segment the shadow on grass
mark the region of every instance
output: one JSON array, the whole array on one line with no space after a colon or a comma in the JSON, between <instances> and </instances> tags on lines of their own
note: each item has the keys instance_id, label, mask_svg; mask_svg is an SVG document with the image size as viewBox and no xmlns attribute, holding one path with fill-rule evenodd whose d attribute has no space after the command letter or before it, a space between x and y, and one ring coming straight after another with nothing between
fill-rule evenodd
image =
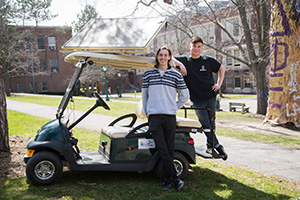
<instances>
[{"instance_id":1,"label":"shadow on grass","mask_svg":"<svg viewBox=\"0 0 300 200\"><path fill-rule=\"evenodd\" d=\"M50 186L42 186L40 187L28 185L25 178L16 178L0 180L0 185L3 185L0 189L0 199L86 199L215 199L273 199L288 199L292 197L273 192L275 194L269 194L252 187L246 185L236 180L231 179L221 174L208 169L196 166L185 179L185 185L183 190L177 193L173 187L170 191L162 191L161 186L161 182L158 180L153 172L145 173L106 172L82 172L68 171L64 172L62 177L57 184Z\"/></svg>"}]
</instances>

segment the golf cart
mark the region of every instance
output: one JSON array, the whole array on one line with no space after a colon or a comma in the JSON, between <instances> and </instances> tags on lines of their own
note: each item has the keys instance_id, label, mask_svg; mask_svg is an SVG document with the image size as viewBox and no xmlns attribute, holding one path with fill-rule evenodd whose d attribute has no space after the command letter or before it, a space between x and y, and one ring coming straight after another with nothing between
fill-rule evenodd
<instances>
[{"instance_id":1,"label":"golf cart","mask_svg":"<svg viewBox=\"0 0 300 200\"><path fill-rule=\"evenodd\" d=\"M46 185L54 183L62 176L63 166L68 166L70 169L78 171L103 171L146 172L155 170L158 177L162 179L162 163L159 158L154 142L148 129L148 123L141 123L135 127L137 119L136 114L127 114L118 118L102 129L101 131L99 148L97 152L81 152L77 146L78 140L72 133L72 129L94 110L99 107L109 110L110 108L98 93L94 93L97 98L95 105L91 108L74 122L69 125L69 119L64 118L64 112L79 82L79 78L83 70L89 65L93 65L93 58L84 56L84 60L80 58L76 70L61 102L57 111L56 117L57 118L42 126L34 138L30 140L27 146L27 153L24 158L26 165L26 174L29 182L35 185ZM191 164L196 164L195 155L194 143L190 135L191 132L201 132L201 126L192 127L190 123L185 127L184 121L180 121L176 130L176 136L174 162L179 177L183 179L187 174ZM130 123L124 126L116 126L119 122L130 118ZM92 53L81 53L84 55Z\"/></svg>"},{"instance_id":2,"label":"golf cart","mask_svg":"<svg viewBox=\"0 0 300 200\"><path fill-rule=\"evenodd\" d=\"M158 177L162 180L162 163L159 156L147 122L141 123L136 117L142 115L140 111L117 118L101 130L98 152L81 152L78 146L78 140L73 133L73 128L89 115L94 110L99 107L110 110L109 106L105 102L98 93L95 93L96 99L94 106L87 111L75 121L71 123L69 118L64 113L75 92L79 86L80 80L80 76L83 70L93 64L100 66L107 65L119 69L143 69L152 67L155 62L155 58L127 55L122 53L116 54L115 49L109 50L109 48L101 49L104 53L83 51L83 52L78 51L79 46L76 51L68 55L65 59L66 62L76 63L76 68L73 76L67 88L58 108L55 119L42 126L34 138L29 141L27 145L27 152L24 158L26 165L26 175L29 182L34 185L47 185L52 184L58 181L62 175L64 165L75 171L101 171L144 172L155 171ZM196 164L194 141L190 136L191 133L197 133L202 132L201 124L196 120L190 120L182 118L178 118L176 130L174 153L174 163L178 176L183 180L187 174L191 164ZM83 42L89 41L83 37L90 37L89 32L83 30L79 34L79 41L80 45L91 45ZM74 48L72 42L78 40L76 36L68 42L70 47ZM210 158L215 157L219 155L209 155L204 153L204 157ZM137 50L121 48L128 53ZM147 20L147 26L151 25L150 20ZM92 29L94 33L100 34L100 32ZM89 23L93 26L98 23ZM87 24L86 29L91 30ZM145 25L145 20L140 23ZM122 21L118 21L119 26ZM105 27L101 25L96 27Z\"/></svg>"}]
</instances>

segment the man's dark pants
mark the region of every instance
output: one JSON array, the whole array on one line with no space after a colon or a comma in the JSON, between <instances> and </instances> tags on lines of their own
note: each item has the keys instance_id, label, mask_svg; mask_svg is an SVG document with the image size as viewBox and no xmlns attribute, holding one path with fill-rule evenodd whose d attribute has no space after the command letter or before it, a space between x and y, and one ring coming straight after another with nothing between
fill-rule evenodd
<instances>
[{"instance_id":1,"label":"man's dark pants","mask_svg":"<svg viewBox=\"0 0 300 200\"><path fill-rule=\"evenodd\" d=\"M212 134L211 130L214 130L215 132L215 126L214 119L215 121L216 103L216 97L212 97L212 98L206 101L197 102L193 102L193 107L197 108L201 108L203 110L195 110L196 116L197 114L198 119L202 125L205 134L207 138L207 145L208 147L212 147L213 134ZM219 145L219 142L214 133L214 143L216 149Z\"/></svg>"}]
</instances>

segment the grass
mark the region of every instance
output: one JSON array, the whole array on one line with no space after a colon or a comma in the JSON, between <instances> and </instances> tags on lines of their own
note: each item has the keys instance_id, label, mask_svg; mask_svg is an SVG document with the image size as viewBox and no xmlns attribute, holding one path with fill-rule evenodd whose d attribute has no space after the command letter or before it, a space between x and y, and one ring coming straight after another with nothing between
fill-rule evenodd
<instances>
[{"instance_id":1,"label":"grass","mask_svg":"<svg viewBox=\"0 0 300 200\"><path fill-rule=\"evenodd\" d=\"M189 173L185 180L185 186L182 192L175 192L174 187L169 191L162 191L160 187L160 182L155 177L153 173L127 173L105 172L78 172L68 171L64 172L62 178L57 184L52 186L36 187L28 185L24 177L1 179L0 183L2 186L0 189L0 199L87 199L129 199L192 199L239 199L260 199L264 200L283 199L294 199L300 195L299 190L299 185L293 182L280 179L272 176L268 176L249 170L213 161L207 161L199 158L195 167Z\"/></svg>"},{"instance_id":2,"label":"grass","mask_svg":"<svg viewBox=\"0 0 300 200\"><path fill-rule=\"evenodd\" d=\"M124 114L131 113L135 111L136 104L132 103L113 102L110 101L106 102L112 110L109 111L99 108L92 112L95 113L107 115L114 116L118 117ZM23 102L34 103L42 105L51 106L57 107L61 101L62 97L33 96L10 96L12 97L7 97L7 99L19 101ZM68 107L70 109L74 109L78 110L85 111L92 107L97 99L86 98L84 99L74 97L76 103L70 103ZM247 117L248 114L240 115L239 113L225 112L217 112L217 119L227 119L242 120L263 121L259 119L251 118ZM188 111L188 118L197 119L197 118L193 111ZM178 116L184 117L184 113L183 109L178 111ZM132 101L132 99L136 99L136 100L140 101L140 98L126 98L126 100Z\"/></svg>"},{"instance_id":3,"label":"grass","mask_svg":"<svg viewBox=\"0 0 300 200\"><path fill-rule=\"evenodd\" d=\"M100 108L95 109L93 112L94 113L112 116L118 117L125 114L132 113L135 111L136 104L132 103L124 104L126 103L114 102L109 101L107 102L106 102L111 109L112 110L107 110ZM7 97L7 99L19 101L24 102L33 103L42 105L51 106L57 107L61 101L62 97L58 97L38 96L13 96L11 97ZM82 111L86 111L92 107L95 103L96 102L96 98L91 99L87 98L83 99L74 97L74 103L69 103L68 107L66 108L71 109L73 109Z\"/></svg>"},{"instance_id":4,"label":"grass","mask_svg":"<svg viewBox=\"0 0 300 200\"><path fill-rule=\"evenodd\" d=\"M15 111L8 110L8 115L9 135L12 136L16 136L16 135L25 137L30 138L35 136L37 131L41 128L40 127L50 121L51 120L47 119L17 112ZM73 133L78 139L80 141L78 145L79 146L87 151L96 151L98 148L98 144L94 141L98 141L100 136L100 132L88 130L81 128L75 127L73 131Z\"/></svg>"},{"instance_id":5,"label":"grass","mask_svg":"<svg viewBox=\"0 0 300 200\"><path fill-rule=\"evenodd\" d=\"M300 149L300 137L296 136L278 135L265 133L240 130L233 129L229 129L217 127L216 134L245 140L256 142L264 143L268 144L277 145L285 147L295 148Z\"/></svg>"},{"instance_id":6,"label":"grass","mask_svg":"<svg viewBox=\"0 0 300 200\"><path fill-rule=\"evenodd\" d=\"M300 183L298 183L273 176L266 175L258 172L234 165L228 164L218 160L205 160L201 158L197 158L197 163L189 173L185 180L185 186L183 191L176 193L173 187L171 191L162 191L160 186L161 182L157 180L153 172L145 173L127 173L105 172L78 172L66 170L58 183L54 185L50 186L37 187L29 185L26 181L26 177L20 177L0 179L0 199L67 199L134 199L239 199L260 199L264 200L283 199L295 199L300 197ZM50 120L8 110L8 122L11 135L18 135L28 137L33 137L40 126ZM79 138L79 148L95 151L98 145L99 133L95 131L89 131L82 129L77 129L74 134Z\"/></svg>"},{"instance_id":7,"label":"grass","mask_svg":"<svg viewBox=\"0 0 300 200\"><path fill-rule=\"evenodd\" d=\"M217 127L217 134L256 142L261 142L265 143L278 145L287 147L300 148L300 137L283 135L277 135L265 133L257 132L252 132L241 130L236 130L221 128ZM105 102L110 106L111 110L109 111L101 108L97 108L94 112L95 113L118 117L129 113L133 113L137 104L132 103L114 102ZM23 96L15 96L13 97L8 97L8 99L26 102L35 103L43 105L53 106L57 106L62 98L55 97ZM217 112L217 119L223 119L240 120L242 124L244 120L245 121L254 121L261 122L264 120L260 119L247 117L249 114L240 115L240 113L230 112ZM70 109L85 111L92 107L95 102L95 99L87 99L75 98L75 103L71 103L68 107ZM197 119L196 114L192 111L188 111L188 118ZM184 117L184 110L179 110L176 116ZM77 131L77 129L74 130Z\"/></svg>"}]
</instances>

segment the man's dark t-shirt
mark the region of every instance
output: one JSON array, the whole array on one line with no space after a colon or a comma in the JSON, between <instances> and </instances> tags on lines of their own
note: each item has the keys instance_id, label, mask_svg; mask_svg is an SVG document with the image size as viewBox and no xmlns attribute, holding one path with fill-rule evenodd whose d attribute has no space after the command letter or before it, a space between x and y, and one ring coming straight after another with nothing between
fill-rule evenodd
<instances>
[{"instance_id":1,"label":"man's dark t-shirt","mask_svg":"<svg viewBox=\"0 0 300 200\"><path fill-rule=\"evenodd\" d=\"M222 64L215 59L211 57L203 55L201 55L198 59L194 59L189 56L180 56L174 57L178 60L184 64L186 68L187 72L187 76L184 76L184 79L188 88L190 92L190 98L192 102L197 102L204 101L208 100L213 97L216 96L216 91L215 93L212 89L213 84L214 86L214 81L212 73L217 73L221 65Z\"/></svg>"}]
</instances>

